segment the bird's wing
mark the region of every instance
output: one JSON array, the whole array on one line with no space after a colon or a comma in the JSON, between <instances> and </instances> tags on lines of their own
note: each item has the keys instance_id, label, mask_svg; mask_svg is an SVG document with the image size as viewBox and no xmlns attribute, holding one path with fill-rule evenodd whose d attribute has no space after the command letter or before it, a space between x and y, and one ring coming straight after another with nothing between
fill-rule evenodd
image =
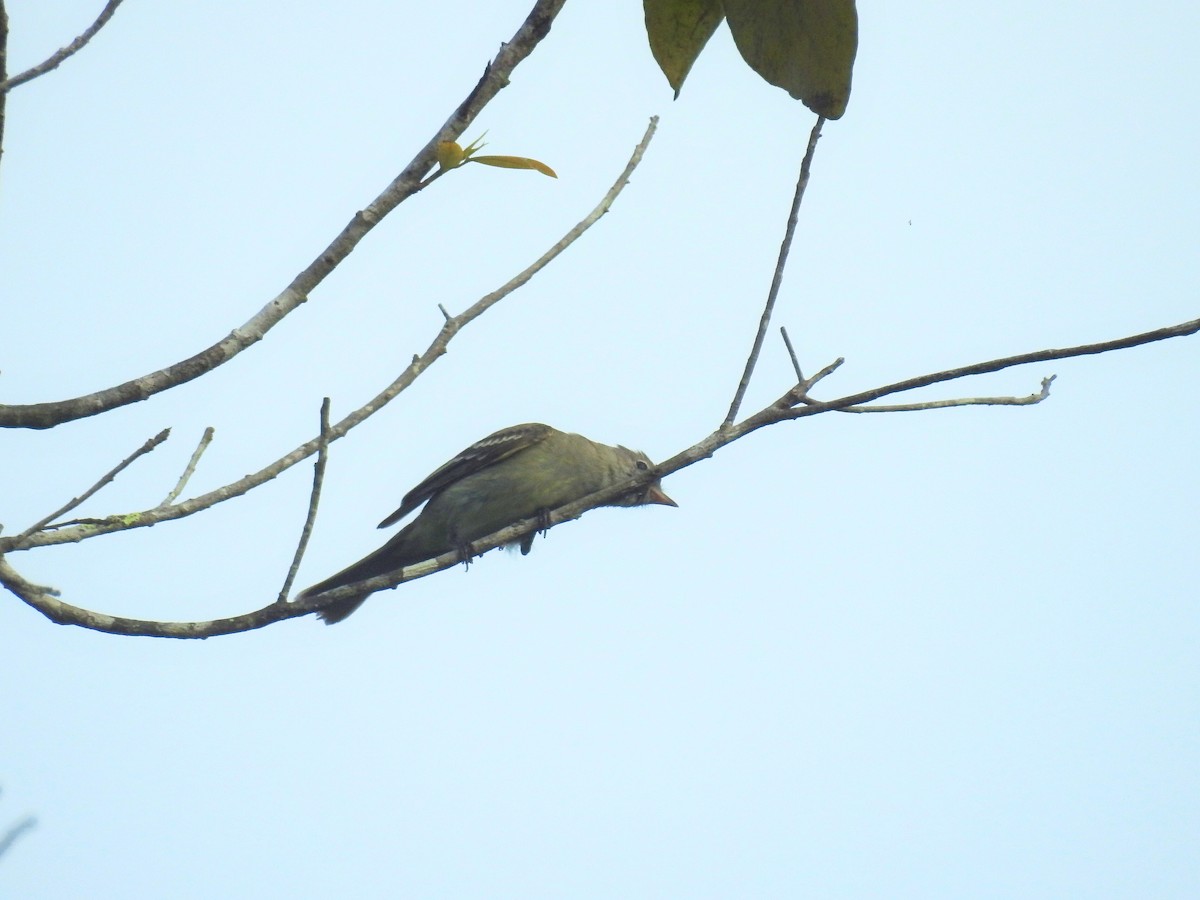
<instances>
[{"instance_id":1,"label":"bird's wing","mask_svg":"<svg viewBox=\"0 0 1200 900\"><path fill-rule=\"evenodd\" d=\"M555 430L549 426L536 423L527 423L500 430L474 443L432 473L405 495L399 508L383 520L378 527L383 528L395 523L429 499L452 484L495 464L544 440Z\"/></svg>"}]
</instances>

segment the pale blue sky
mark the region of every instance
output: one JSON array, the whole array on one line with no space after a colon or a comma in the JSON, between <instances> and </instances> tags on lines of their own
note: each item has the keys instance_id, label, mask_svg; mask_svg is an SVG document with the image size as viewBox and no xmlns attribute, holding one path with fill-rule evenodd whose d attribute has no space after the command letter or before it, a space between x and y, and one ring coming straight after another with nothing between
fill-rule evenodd
<instances>
[{"instance_id":1,"label":"pale blue sky","mask_svg":"<svg viewBox=\"0 0 1200 900\"><path fill-rule=\"evenodd\" d=\"M0 896L25 898L496 897L1200 897L1200 621L1196 590L1200 344L1195 337L1116 354L1020 369L927 392L921 398L1029 393L1059 375L1043 405L872 416L829 415L762 431L665 482L680 509L604 510L556 530L527 558L499 554L378 596L346 623L329 629L310 618L197 644L116 637L55 626L11 597L0 605L0 826L33 812L40 821L0 862ZM79 511L98 516L153 506L171 487L205 425L217 434L190 488L199 493L255 470L313 434L322 395L342 414L370 399L433 337L445 306L457 312L525 266L593 206L656 113L660 132L614 211L541 276L461 334L426 377L333 450L322 512L299 582L312 583L379 545L375 524L436 464L498 426L536 420L667 458L707 434L725 415L762 303L812 114L747 71L722 28L674 102L645 45L639 4L573 4L466 138L488 131L489 152L536 155L561 178L468 166L401 207L269 338L207 378L142 404L51 431L0 434L0 523L12 534L57 507L165 425L174 437ZM1113 338L1198 316L1200 10L1187 3L968 3L861 4L861 45L848 113L825 129L778 310L810 371L845 355L820 397L1011 353ZM130 1L85 52L10 96L0 183L0 399L24 403L86 393L190 355L250 318L387 184L449 114L527 12L525 1L444 6L376 2L194 5ZM253 495L176 524L13 557L15 567L82 606L130 616L196 620L257 609L279 589L302 519L312 469L304 463ZM10 70L19 71L72 39L102 4L11 0ZM790 365L773 335L745 406L753 411L788 388Z\"/></svg>"}]
</instances>

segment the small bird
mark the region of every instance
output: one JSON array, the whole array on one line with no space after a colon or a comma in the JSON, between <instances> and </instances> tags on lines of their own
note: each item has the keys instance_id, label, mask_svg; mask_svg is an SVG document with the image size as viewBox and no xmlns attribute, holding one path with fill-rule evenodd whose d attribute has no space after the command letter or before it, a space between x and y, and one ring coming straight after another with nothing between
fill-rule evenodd
<instances>
[{"instance_id":1,"label":"small bird","mask_svg":"<svg viewBox=\"0 0 1200 900\"><path fill-rule=\"evenodd\" d=\"M653 464L644 453L594 442L577 434L565 433L543 424L527 423L502 429L475 443L438 468L404 496L400 507L378 525L383 528L394 524L425 502L421 514L378 550L340 572L304 590L296 599L304 599L338 587L392 572L456 549L469 561L472 543L522 519L545 515L549 511L650 469ZM677 505L655 480L607 503L612 506ZM317 612L328 625L344 620L364 602L370 592L349 597ZM529 553L535 534L530 533L519 539L522 555Z\"/></svg>"}]
</instances>

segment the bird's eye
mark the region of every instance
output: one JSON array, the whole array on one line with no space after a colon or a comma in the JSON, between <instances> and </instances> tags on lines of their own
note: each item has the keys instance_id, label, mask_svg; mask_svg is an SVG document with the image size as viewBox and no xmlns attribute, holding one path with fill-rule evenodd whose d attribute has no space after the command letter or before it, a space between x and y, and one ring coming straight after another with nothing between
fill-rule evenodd
<instances>
[{"instance_id":1,"label":"bird's eye","mask_svg":"<svg viewBox=\"0 0 1200 900\"><path fill-rule=\"evenodd\" d=\"M636 463L637 469L640 471L644 471L648 470L649 466L646 462L642 460L638 460Z\"/></svg>"}]
</instances>

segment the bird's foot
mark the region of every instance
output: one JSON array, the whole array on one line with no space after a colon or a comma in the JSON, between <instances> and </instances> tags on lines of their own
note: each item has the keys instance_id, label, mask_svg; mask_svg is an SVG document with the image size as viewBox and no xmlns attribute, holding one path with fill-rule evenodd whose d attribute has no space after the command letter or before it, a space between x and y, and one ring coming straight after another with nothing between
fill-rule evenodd
<instances>
[{"instance_id":1,"label":"bird's foot","mask_svg":"<svg viewBox=\"0 0 1200 900\"><path fill-rule=\"evenodd\" d=\"M468 569L473 559L477 555L475 549L472 543L460 540L457 544L457 549L459 553L460 560L463 564L465 569Z\"/></svg>"}]
</instances>

